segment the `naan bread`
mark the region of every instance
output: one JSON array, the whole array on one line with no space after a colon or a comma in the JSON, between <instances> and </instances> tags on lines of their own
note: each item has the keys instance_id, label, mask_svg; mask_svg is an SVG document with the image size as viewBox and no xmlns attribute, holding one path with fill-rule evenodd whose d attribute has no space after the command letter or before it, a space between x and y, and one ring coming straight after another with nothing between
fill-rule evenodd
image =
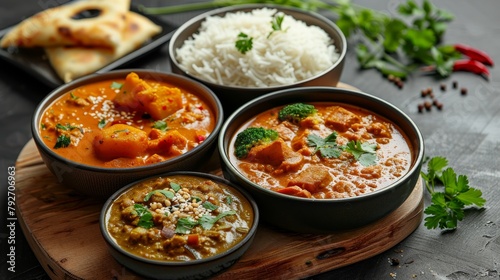
<instances>
[{"instance_id":1,"label":"naan bread","mask_svg":"<svg viewBox=\"0 0 500 280\"><path fill-rule=\"evenodd\" d=\"M1 39L0 43L0 47L5 48L13 46L18 47L36 47L65 46L76 45L81 46L104 47L112 49L116 48L121 42L121 34L125 24L125 12L129 10L130 0L117 0L113 1L97 0L90 1L77 1L73 3L52 8L40 12L18 24ZM76 19L77 16L85 12L98 16Z\"/></svg>"},{"instance_id":2,"label":"naan bread","mask_svg":"<svg viewBox=\"0 0 500 280\"><path fill-rule=\"evenodd\" d=\"M157 34L161 32L161 27L155 24L145 17L133 12L126 13L126 24L124 30L120 33L121 37L121 42L114 51L104 48L68 47L57 47L45 48L46 53L52 66L63 81L68 82L77 78L94 72L102 68L108 64L143 45L148 40Z\"/></svg>"}]
</instances>

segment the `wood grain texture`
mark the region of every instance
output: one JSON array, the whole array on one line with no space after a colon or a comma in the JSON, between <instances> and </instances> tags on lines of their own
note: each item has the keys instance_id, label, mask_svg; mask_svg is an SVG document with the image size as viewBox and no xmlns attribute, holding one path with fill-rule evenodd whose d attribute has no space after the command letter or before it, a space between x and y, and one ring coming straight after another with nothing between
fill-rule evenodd
<instances>
[{"instance_id":1,"label":"wood grain texture","mask_svg":"<svg viewBox=\"0 0 500 280\"><path fill-rule=\"evenodd\" d=\"M41 160L33 140L30 140L20 154L16 165L17 173L17 215L26 238L38 259L51 278L56 279L133 279L137 276L121 266L109 254L99 229L99 214L104 201L79 195L75 192L60 185ZM417 228L422 219L423 197L423 188L420 181L414 191L405 203L393 213L374 224L354 230L339 232L327 235L298 234L283 231L266 226L260 225L254 241L249 250L237 263L216 277L217 279L254 278L263 278L272 275L282 279L302 278L360 261L387 250L403 240Z\"/></svg>"}]
</instances>

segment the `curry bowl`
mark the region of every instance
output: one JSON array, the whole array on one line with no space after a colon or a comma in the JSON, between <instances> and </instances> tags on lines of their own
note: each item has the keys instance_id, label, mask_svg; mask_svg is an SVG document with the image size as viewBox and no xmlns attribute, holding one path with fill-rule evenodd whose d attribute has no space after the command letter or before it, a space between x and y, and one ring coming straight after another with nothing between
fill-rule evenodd
<instances>
[{"instance_id":1,"label":"curry bowl","mask_svg":"<svg viewBox=\"0 0 500 280\"><path fill-rule=\"evenodd\" d=\"M107 197L126 184L151 175L178 170L194 170L202 167L215 152L217 135L223 122L223 110L219 100L211 90L202 84L179 75L140 69L124 69L101 74L95 74L84 77L57 88L45 97L37 107L32 120L32 135L37 148L45 164L60 183L85 195L100 197Z\"/></svg>"},{"instance_id":2,"label":"curry bowl","mask_svg":"<svg viewBox=\"0 0 500 280\"><path fill-rule=\"evenodd\" d=\"M212 10L197 16L183 24L173 35L169 43L169 58L173 72L198 80L212 89L221 101L226 112L231 112L249 100L273 91L301 86L336 86L340 79L347 49L346 38L340 29L329 19L319 14L294 8L264 4L250 4L226 7ZM240 41L244 45L245 39L252 40L252 46L247 49L237 45Z\"/></svg>"},{"instance_id":3,"label":"curry bowl","mask_svg":"<svg viewBox=\"0 0 500 280\"><path fill-rule=\"evenodd\" d=\"M254 200L245 190L219 176L199 172L179 171L153 176L130 184L117 191L105 202L100 215L100 230L111 254L119 263L142 276L154 279L205 279L231 266L244 254L254 239L259 221L259 210Z\"/></svg>"},{"instance_id":4,"label":"curry bowl","mask_svg":"<svg viewBox=\"0 0 500 280\"><path fill-rule=\"evenodd\" d=\"M404 112L384 100L363 92L330 87L302 87L269 93L246 103L229 116L222 126L217 143L224 177L244 187L256 199L264 223L287 230L304 233L326 233L357 228L377 221L401 206L413 190L418 181L424 153L423 138L417 126Z\"/></svg>"}]
</instances>

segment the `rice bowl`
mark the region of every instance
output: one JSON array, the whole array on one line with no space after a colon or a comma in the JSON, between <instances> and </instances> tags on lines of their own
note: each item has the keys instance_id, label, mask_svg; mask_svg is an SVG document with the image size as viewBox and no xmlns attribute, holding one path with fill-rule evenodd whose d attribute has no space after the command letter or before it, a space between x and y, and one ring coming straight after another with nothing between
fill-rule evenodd
<instances>
[{"instance_id":1,"label":"rice bowl","mask_svg":"<svg viewBox=\"0 0 500 280\"><path fill-rule=\"evenodd\" d=\"M325 70L336 62L339 56L332 39L324 30L317 26L308 24L276 9L264 7L247 12L241 11L227 13L223 16L208 16L201 24L199 31L186 40L183 45L175 50L175 55L182 70L193 75L210 82L228 86L257 87L277 86L291 84L314 76ZM246 52L240 51L235 45L239 34L244 34L253 41L252 48ZM279 30L273 29L272 22L280 16L282 20L278 26Z\"/></svg>"},{"instance_id":2,"label":"rice bowl","mask_svg":"<svg viewBox=\"0 0 500 280\"><path fill-rule=\"evenodd\" d=\"M269 4L248 4L231 6L212 10L197 16L183 24L173 35L169 44L169 60L173 72L199 81L212 89L221 102L226 113L229 114L244 103L269 92L295 87L312 86L338 86L343 69L347 48L346 38L338 26L331 20L315 12L305 11L301 9ZM228 35L231 42L219 45L218 49L227 48L225 57L230 57L232 64L226 59L212 59L214 47L210 46L219 35L213 33L204 43L199 45L197 53L205 56L200 64L196 64L199 70L214 76L209 79L201 76L181 65L177 53L184 45L186 41L192 40L202 32L202 24L208 18L224 18L229 14L246 13L249 17L256 10L267 11L268 15L261 25L265 30L260 31L259 35L252 34L251 26L258 26L255 19L244 25L238 16L237 32ZM266 49L261 49L260 40L268 41L280 39L283 35L287 36L294 33L288 24L293 24L291 19L284 15L291 16L296 22L293 29L308 30L301 32L300 37L290 40L285 40L289 53L282 52L276 55L276 50L281 47L278 43L268 44ZM320 47L307 44L313 40L304 41L308 33L312 33L302 25L314 26L328 34L327 38L328 44L320 42L324 46ZM236 45L240 33L245 34L254 41L252 48L243 54ZM238 80L250 71L249 85L237 85ZM297 77L315 68L316 74L299 80ZM280 28L274 29L274 23L280 15L284 16ZM264 76L273 78L274 82L264 86ZM227 84L220 83L224 79L216 75L232 75L225 79ZM295 68L299 68L300 74L296 74ZM240 63L246 67L243 72ZM275 74L275 69L279 69L279 74ZM243 30L247 24L250 28ZM324 65L326 59L328 66ZM257 52L260 48L263 52ZM322 70L316 69L327 67Z\"/></svg>"}]
</instances>

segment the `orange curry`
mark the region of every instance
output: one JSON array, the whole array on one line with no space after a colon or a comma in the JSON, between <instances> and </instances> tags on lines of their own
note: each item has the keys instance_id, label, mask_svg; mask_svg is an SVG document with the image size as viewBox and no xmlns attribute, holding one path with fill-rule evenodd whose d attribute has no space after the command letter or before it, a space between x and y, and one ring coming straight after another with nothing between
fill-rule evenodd
<instances>
[{"instance_id":1,"label":"orange curry","mask_svg":"<svg viewBox=\"0 0 500 280\"><path fill-rule=\"evenodd\" d=\"M62 157L77 162L93 166L112 167L131 167L157 163L184 153L202 143L214 129L215 123L214 114L204 100L194 93L163 81L141 79L136 73L129 73L125 79L101 81L76 88L60 97L45 111L41 120L41 137L46 145Z\"/></svg>"},{"instance_id":2,"label":"orange curry","mask_svg":"<svg viewBox=\"0 0 500 280\"><path fill-rule=\"evenodd\" d=\"M282 120L278 117L283 107L275 108L261 113L241 127L232 139L230 154L232 163L249 179L262 187L282 193L301 197L321 199L354 197L383 188L396 181L409 170L412 160L412 154L409 142L406 137L396 125L383 117L361 108L344 104L330 103L312 103L315 113L298 121ZM277 138L270 141L261 141L252 146L245 157L237 157L235 148L237 136L250 127L270 129L277 132Z\"/></svg>"}]
</instances>

